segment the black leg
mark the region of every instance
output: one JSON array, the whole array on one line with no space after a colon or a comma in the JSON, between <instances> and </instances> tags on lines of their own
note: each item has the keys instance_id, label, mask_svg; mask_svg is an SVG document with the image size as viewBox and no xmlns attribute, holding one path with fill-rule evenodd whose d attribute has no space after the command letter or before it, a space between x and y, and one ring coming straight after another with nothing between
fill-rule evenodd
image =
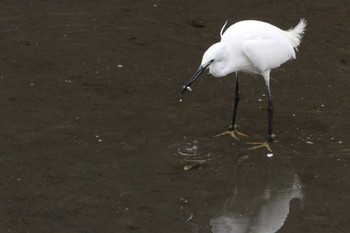
<instances>
[{"instance_id":1,"label":"black leg","mask_svg":"<svg viewBox=\"0 0 350 233\"><path fill-rule=\"evenodd\" d=\"M274 138L272 125L273 123L273 106L271 93L269 83L267 83L266 86L267 90L268 102L268 106L267 110L268 114L268 143L273 143L273 136Z\"/></svg>"},{"instance_id":2,"label":"black leg","mask_svg":"<svg viewBox=\"0 0 350 233\"><path fill-rule=\"evenodd\" d=\"M263 75L263 76L265 80L267 94L268 100L268 105L267 109L268 115L268 137L267 142L262 143L252 142L254 143L249 143L247 144L255 145L257 145L251 148L249 149L256 149L264 147L267 148L268 151L272 152L272 150L270 147L274 140L273 138L274 138L272 123L273 123L273 106L271 93L270 88L270 71L266 71Z\"/></svg>"},{"instance_id":3,"label":"black leg","mask_svg":"<svg viewBox=\"0 0 350 233\"><path fill-rule=\"evenodd\" d=\"M232 123L229 128L229 130L235 130L236 128L236 123L235 125L236 119L236 115L237 111L238 103L240 99L239 82L239 77L237 73L236 74L236 83L235 92L234 105L233 112Z\"/></svg>"},{"instance_id":4,"label":"black leg","mask_svg":"<svg viewBox=\"0 0 350 233\"><path fill-rule=\"evenodd\" d=\"M236 115L238 103L240 98L239 85L239 78L237 72L236 74L236 83L235 92L234 105L233 112L232 123L229 128L229 130L215 136L216 137L228 134L230 135L237 140L239 140L237 136L243 136L247 137L247 135L236 130L236 125L235 123L236 119Z\"/></svg>"}]
</instances>

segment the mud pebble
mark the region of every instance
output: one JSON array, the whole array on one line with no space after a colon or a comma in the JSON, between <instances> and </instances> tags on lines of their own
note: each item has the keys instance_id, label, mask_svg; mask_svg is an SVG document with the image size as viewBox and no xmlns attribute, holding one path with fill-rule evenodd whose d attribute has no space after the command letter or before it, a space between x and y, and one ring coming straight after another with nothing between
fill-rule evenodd
<instances>
[{"instance_id":1,"label":"mud pebble","mask_svg":"<svg viewBox=\"0 0 350 233\"><path fill-rule=\"evenodd\" d=\"M200 163L191 163L193 164L188 164L184 166L183 170L186 171L188 171L192 169L200 166Z\"/></svg>"}]
</instances>

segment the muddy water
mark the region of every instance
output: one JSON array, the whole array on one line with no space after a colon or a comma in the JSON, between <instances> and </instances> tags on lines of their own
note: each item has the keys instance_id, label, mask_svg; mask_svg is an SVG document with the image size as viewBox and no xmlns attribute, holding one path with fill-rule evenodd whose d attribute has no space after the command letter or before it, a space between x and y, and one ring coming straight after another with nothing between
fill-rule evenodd
<instances>
[{"instance_id":1,"label":"muddy water","mask_svg":"<svg viewBox=\"0 0 350 233\"><path fill-rule=\"evenodd\" d=\"M350 89L349 76L349 22L347 1L322 1L283 1L259 4L259 8L252 8L256 1L223 1L219 3L208 1L179 3L158 1L152 2L106 1L59 1L5 2L0 9L0 54L1 58L0 81L1 116L0 151L0 232L75 232L84 233L107 232L260 232L349 232L349 171L350 149L348 135L350 113L348 107ZM182 86L187 82L199 64L203 51L218 39L219 30L227 18L231 22L249 18L260 19L284 28L294 26L302 16L310 22L297 59L272 72L271 84L275 108L274 127L278 142L273 145L273 156L264 150L249 150L248 142L265 140L267 119L263 79L242 74L241 97L237 118L238 128L249 136L238 141L228 137L213 137L227 129L231 118L234 78L214 79L206 74L193 85L193 92L186 93L181 104L177 99Z\"/></svg>"},{"instance_id":2,"label":"muddy water","mask_svg":"<svg viewBox=\"0 0 350 233\"><path fill-rule=\"evenodd\" d=\"M220 189L225 189L229 192L222 197L204 204L200 207L191 207L191 202L185 201L185 205L180 207L182 217L192 228L192 232L204 232L210 230L215 233L220 232L276 232L283 227L290 213L290 205L294 204L299 212L303 209L303 186L296 171L291 166L289 161L281 161L281 159L268 157L256 164L252 164L250 155L244 155L238 159L235 172L232 179L227 180L223 179L220 187L214 190L220 194Z\"/></svg>"}]
</instances>

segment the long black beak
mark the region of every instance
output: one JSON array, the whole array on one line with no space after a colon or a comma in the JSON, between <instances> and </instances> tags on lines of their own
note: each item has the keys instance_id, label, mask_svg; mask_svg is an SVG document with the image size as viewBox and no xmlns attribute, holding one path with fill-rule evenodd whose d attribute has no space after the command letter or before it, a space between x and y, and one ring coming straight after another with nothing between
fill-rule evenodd
<instances>
[{"instance_id":1,"label":"long black beak","mask_svg":"<svg viewBox=\"0 0 350 233\"><path fill-rule=\"evenodd\" d=\"M203 67L201 66L200 66L193 76L191 80L188 82L186 86L184 86L184 88L181 93L180 96L187 90L198 77L205 71L208 66Z\"/></svg>"}]
</instances>

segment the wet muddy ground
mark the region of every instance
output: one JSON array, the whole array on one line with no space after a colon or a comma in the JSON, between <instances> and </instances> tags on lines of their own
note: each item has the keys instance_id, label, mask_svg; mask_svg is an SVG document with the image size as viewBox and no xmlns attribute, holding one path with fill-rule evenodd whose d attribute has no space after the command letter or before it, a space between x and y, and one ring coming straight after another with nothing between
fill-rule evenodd
<instances>
[{"instance_id":1,"label":"wet muddy ground","mask_svg":"<svg viewBox=\"0 0 350 233\"><path fill-rule=\"evenodd\" d=\"M0 11L0 107L1 111L0 156L0 232L72 232L87 233L110 232L211 232L216 233L237 232L349 232L350 180L349 102L350 98L349 63L349 38L350 22L348 1L229 1L95 1L3 1ZM187 82L199 65L203 52L212 44L219 40L219 32L226 19L231 23L244 19L256 19L266 21L285 29L295 26L302 16L308 20L307 31L295 60L272 72L272 91L275 107L274 127L278 142L273 145L274 155L268 158L266 150L248 150L247 142L264 140L267 125L266 102L263 79L258 76L241 75L241 96L237 122L240 130L250 136L237 141L228 137L212 137L228 128L230 121L233 101L234 75L219 80L206 75L193 85L193 92L187 93L180 104L177 99L182 86ZM205 161L189 171L183 171L184 166L192 166L192 160Z\"/></svg>"}]
</instances>

